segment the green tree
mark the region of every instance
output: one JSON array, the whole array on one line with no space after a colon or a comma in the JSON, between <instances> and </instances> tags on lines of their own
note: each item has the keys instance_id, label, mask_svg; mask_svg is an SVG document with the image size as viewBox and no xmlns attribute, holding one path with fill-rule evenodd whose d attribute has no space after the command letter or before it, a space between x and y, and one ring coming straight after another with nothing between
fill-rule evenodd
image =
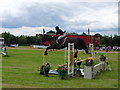
<instances>
[{"instance_id":1,"label":"green tree","mask_svg":"<svg viewBox=\"0 0 120 90\"><path fill-rule=\"evenodd\" d=\"M70 33L66 33L69 35L78 35L78 33L74 32Z\"/></svg>"},{"instance_id":2,"label":"green tree","mask_svg":"<svg viewBox=\"0 0 120 90\"><path fill-rule=\"evenodd\" d=\"M102 39L102 35L98 33L97 33L93 36L97 37L101 37L99 38Z\"/></svg>"},{"instance_id":3,"label":"green tree","mask_svg":"<svg viewBox=\"0 0 120 90\"><path fill-rule=\"evenodd\" d=\"M84 31L81 35L87 35Z\"/></svg>"},{"instance_id":4,"label":"green tree","mask_svg":"<svg viewBox=\"0 0 120 90\"><path fill-rule=\"evenodd\" d=\"M27 45L27 37L26 39L27 36L22 35L19 37L19 41L18 44L21 45Z\"/></svg>"},{"instance_id":5,"label":"green tree","mask_svg":"<svg viewBox=\"0 0 120 90\"><path fill-rule=\"evenodd\" d=\"M112 37L113 36L103 36L102 39L104 43L105 46L114 46L114 43L113 45L114 41Z\"/></svg>"},{"instance_id":6,"label":"green tree","mask_svg":"<svg viewBox=\"0 0 120 90\"><path fill-rule=\"evenodd\" d=\"M113 45L116 46L120 46L120 36L116 35L114 35L113 40Z\"/></svg>"},{"instance_id":7,"label":"green tree","mask_svg":"<svg viewBox=\"0 0 120 90\"><path fill-rule=\"evenodd\" d=\"M4 32L3 34L2 32L2 36L4 39L4 43L7 45L13 44L17 44L18 42L18 37L17 37L13 35L8 32Z\"/></svg>"}]
</instances>

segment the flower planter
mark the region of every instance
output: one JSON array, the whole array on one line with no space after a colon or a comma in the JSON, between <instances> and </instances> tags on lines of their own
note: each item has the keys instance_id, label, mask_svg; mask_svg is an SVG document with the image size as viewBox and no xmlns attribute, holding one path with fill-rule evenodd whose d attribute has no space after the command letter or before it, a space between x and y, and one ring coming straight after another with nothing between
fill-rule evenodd
<instances>
[{"instance_id":1,"label":"flower planter","mask_svg":"<svg viewBox=\"0 0 120 90\"><path fill-rule=\"evenodd\" d=\"M105 55L101 55L100 57L100 61L106 61L106 56Z\"/></svg>"},{"instance_id":2,"label":"flower planter","mask_svg":"<svg viewBox=\"0 0 120 90\"><path fill-rule=\"evenodd\" d=\"M93 59L94 58L90 57L85 60L85 65L88 66L93 66L93 62L94 64Z\"/></svg>"},{"instance_id":3,"label":"flower planter","mask_svg":"<svg viewBox=\"0 0 120 90\"><path fill-rule=\"evenodd\" d=\"M58 69L57 70L60 78L62 79L66 79L67 77L67 69L66 65L59 65Z\"/></svg>"}]
</instances>

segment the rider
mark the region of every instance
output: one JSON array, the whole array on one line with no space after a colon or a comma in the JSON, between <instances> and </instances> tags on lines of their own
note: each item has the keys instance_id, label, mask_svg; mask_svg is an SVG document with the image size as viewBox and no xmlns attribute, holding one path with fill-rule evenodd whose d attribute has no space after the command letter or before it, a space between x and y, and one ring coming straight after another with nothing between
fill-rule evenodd
<instances>
[{"instance_id":1,"label":"rider","mask_svg":"<svg viewBox=\"0 0 120 90\"><path fill-rule=\"evenodd\" d=\"M63 32L61 29L60 30L58 26L56 26L55 29L57 31L55 36L60 35L58 38L58 40L66 36L66 32L65 34L66 31Z\"/></svg>"}]
</instances>

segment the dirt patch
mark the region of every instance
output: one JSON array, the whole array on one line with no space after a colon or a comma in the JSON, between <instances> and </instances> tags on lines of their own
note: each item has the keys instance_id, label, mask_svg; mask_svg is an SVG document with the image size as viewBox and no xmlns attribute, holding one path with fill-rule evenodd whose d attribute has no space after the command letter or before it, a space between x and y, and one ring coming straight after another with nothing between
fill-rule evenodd
<instances>
[{"instance_id":1,"label":"dirt patch","mask_svg":"<svg viewBox=\"0 0 120 90\"><path fill-rule=\"evenodd\" d=\"M8 49L14 49L25 50L42 50L44 49L40 49L28 48L20 48L18 47L14 48L8 47Z\"/></svg>"},{"instance_id":2,"label":"dirt patch","mask_svg":"<svg viewBox=\"0 0 120 90\"><path fill-rule=\"evenodd\" d=\"M8 49L14 49L27 50L44 50L46 49L41 49L43 48L39 49L30 47L23 48L19 47L14 48L8 47ZM64 51L66 49L50 49L47 51ZM120 51L110 51L107 53L120 53ZM106 53L106 51L96 51L94 52L102 53ZM81 51L83 50L78 50Z\"/></svg>"},{"instance_id":3,"label":"dirt patch","mask_svg":"<svg viewBox=\"0 0 120 90\"><path fill-rule=\"evenodd\" d=\"M120 53L120 52L116 51L110 51L108 52L107 53ZM97 51L101 53L105 53L107 52L105 51Z\"/></svg>"}]
</instances>

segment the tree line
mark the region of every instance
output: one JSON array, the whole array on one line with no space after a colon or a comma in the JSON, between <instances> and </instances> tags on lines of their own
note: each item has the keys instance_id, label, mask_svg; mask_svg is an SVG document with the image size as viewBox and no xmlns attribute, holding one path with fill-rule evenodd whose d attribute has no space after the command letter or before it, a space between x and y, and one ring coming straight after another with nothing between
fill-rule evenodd
<instances>
[{"instance_id":1,"label":"tree line","mask_svg":"<svg viewBox=\"0 0 120 90\"><path fill-rule=\"evenodd\" d=\"M8 47L10 44L17 44L25 46L34 45L35 44L36 45L40 44L40 37L36 36L25 36L27 35L16 36L12 34L11 34L8 32L4 32L3 34L2 32L2 36L4 39L4 45L5 43Z\"/></svg>"},{"instance_id":2,"label":"tree line","mask_svg":"<svg viewBox=\"0 0 120 90\"><path fill-rule=\"evenodd\" d=\"M7 46L11 44L17 44L25 46L34 45L39 45L41 41L41 37L37 34L34 36L25 36L27 35L16 36L12 34L8 33L10 32L5 32L3 33L2 34L3 39L4 37L4 42ZM105 36L107 35L102 36L102 35L98 33L93 36L98 37L100 38L99 45L110 46L120 46L120 36L119 35L109 36ZM74 35L78 35L78 34L73 32L73 33L68 33L72 35L73 34ZM81 35L85 35L87 34L83 34Z\"/></svg>"}]
</instances>

